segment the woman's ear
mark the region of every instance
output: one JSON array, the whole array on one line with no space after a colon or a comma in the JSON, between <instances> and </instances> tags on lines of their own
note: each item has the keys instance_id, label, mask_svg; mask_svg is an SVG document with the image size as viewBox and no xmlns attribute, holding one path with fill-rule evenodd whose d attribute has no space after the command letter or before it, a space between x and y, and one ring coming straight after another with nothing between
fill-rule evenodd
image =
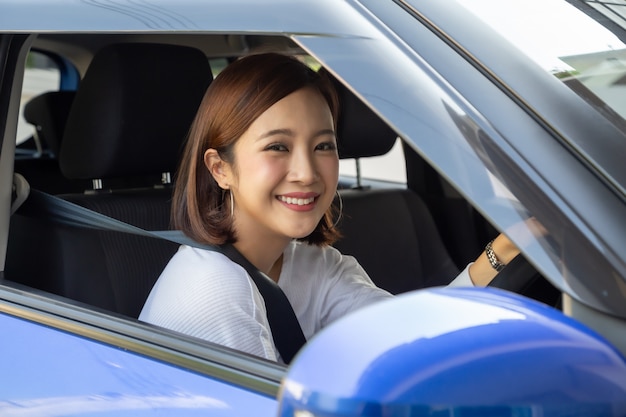
<instances>
[{"instance_id":1,"label":"woman's ear","mask_svg":"<svg viewBox=\"0 0 626 417\"><path fill-rule=\"evenodd\" d=\"M208 149L204 155L204 164L222 190L223 189L229 189L231 177L230 165L220 157L219 153L214 149Z\"/></svg>"}]
</instances>

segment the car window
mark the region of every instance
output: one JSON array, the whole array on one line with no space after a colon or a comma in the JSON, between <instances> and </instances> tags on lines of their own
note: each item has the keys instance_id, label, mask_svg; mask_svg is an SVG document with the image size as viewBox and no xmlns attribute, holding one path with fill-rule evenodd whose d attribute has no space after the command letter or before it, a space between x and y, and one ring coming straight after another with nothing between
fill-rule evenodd
<instances>
[{"instance_id":1,"label":"car window","mask_svg":"<svg viewBox=\"0 0 626 417\"><path fill-rule=\"evenodd\" d=\"M621 30L614 32L590 17L594 9L587 10L588 15L570 3L562 0L513 0L504 2L497 0L458 0L461 4L496 30L542 67L567 85L623 131L626 131L626 46L617 35ZM575 3L584 6L586 2ZM607 18L599 21L607 22Z\"/></svg>"},{"instance_id":2,"label":"car window","mask_svg":"<svg viewBox=\"0 0 626 417\"><path fill-rule=\"evenodd\" d=\"M531 93L533 103L556 91L569 100L576 99L576 111L591 113L601 126L611 126L565 87L504 42L494 39L498 46L510 50L494 50L482 35L497 35L494 31L479 23L462 27L456 24L467 14L455 1L444 4L456 7L454 19L447 21L451 9L438 2L404 1L403 6L384 14L377 1L366 2L398 36L416 51L416 55L406 58L384 53L393 49L378 46L380 51L375 57L360 58L357 72L350 61L326 52L303 37L297 39L321 61L328 62L330 67L376 109L426 162L430 164L498 230L505 231L509 237L524 248L524 252L556 286L566 291L570 289L565 283L561 259L574 263L584 254L586 263L575 267L577 279L570 272L565 278L570 282L600 275L591 269L608 267L602 257L591 264L589 247L583 239L568 236L575 228L567 224L559 198L552 199L555 189L571 193L585 177L596 183L596 172L579 165L566 141L560 141L533 118L535 114L511 99L508 82L512 82L526 94L537 86L523 82L544 81L551 89ZM531 215L554 230L555 239L538 236L528 239L523 235L529 230L514 229ZM555 184L555 188L529 186L528 175L534 176L533 170L539 170L551 181L562 181L567 184ZM590 194L603 193L603 198L586 198L585 202L601 202L607 194L605 208L613 201L613 189L595 186L580 190ZM595 145L602 140L613 140L608 134L603 137L589 137L585 145ZM555 160L562 152L567 166L545 162L544 157ZM498 148L511 145L520 150L519 155ZM573 193L566 198L576 204L583 193ZM624 306L618 299L608 308L618 310ZM377 83L369 82L363 74L376 75ZM528 68L532 70L528 78L520 77L520 72ZM511 71L511 64L520 65L521 71ZM509 155L517 160L515 165L506 160ZM609 233L608 239L622 239ZM563 176L563 167L572 174ZM414 21L425 22L425 26L416 25ZM545 113L560 122L554 114ZM608 159L615 154L602 155Z\"/></svg>"},{"instance_id":3,"label":"car window","mask_svg":"<svg viewBox=\"0 0 626 417\"><path fill-rule=\"evenodd\" d=\"M59 67L55 61L47 55L36 51L30 51L27 58L26 66L20 103L20 114L16 139L16 144L20 144L26 141L33 136L33 126L24 120L23 111L24 107L29 100L36 96L49 91L55 91L59 89L61 80L61 72Z\"/></svg>"},{"instance_id":4,"label":"car window","mask_svg":"<svg viewBox=\"0 0 626 417\"><path fill-rule=\"evenodd\" d=\"M402 147L401 140L398 139L392 149L385 155L373 157L369 157L359 161L352 159L344 159L340 161L340 175L352 177L357 176L357 169L360 173L361 178L370 180L396 182L406 184L406 169Z\"/></svg>"},{"instance_id":5,"label":"car window","mask_svg":"<svg viewBox=\"0 0 626 417\"><path fill-rule=\"evenodd\" d=\"M209 62L214 79L229 63L229 61L227 58L223 57L219 57L217 58L213 58L209 59Z\"/></svg>"},{"instance_id":6,"label":"car window","mask_svg":"<svg viewBox=\"0 0 626 417\"><path fill-rule=\"evenodd\" d=\"M626 82L626 23L620 12L626 5L623 0L612 4L578 0L536 0L528 1L510 0L504 1L482 0L473 1L461 0L461 4L509 41L539 66L565 84L573 92L579 96L599 114L611 123L613 130L605 135L597 129L570 141L567 145L575 153L581 155L611 189L623 200L626 193L626 177L621 156L626 148L626 98L624 86Z\"/></svg>"}]
</instances>

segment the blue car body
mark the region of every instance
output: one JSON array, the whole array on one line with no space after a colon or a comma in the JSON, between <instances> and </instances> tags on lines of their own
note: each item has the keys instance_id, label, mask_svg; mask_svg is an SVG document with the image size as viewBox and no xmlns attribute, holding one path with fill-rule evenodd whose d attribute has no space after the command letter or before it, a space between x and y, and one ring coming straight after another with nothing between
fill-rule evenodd
<instances>
[{"instance_id":1,"label":"blue car body","mask_svg":"<svg viewBox=\"0 0 626 417\"><path fill-rule=\"evenodd\" d=\"M151 415L158 411L162 415L194 416L203 415L230 416L253 415L275 415L277 407L275 398L257 394L155 359L36 323L2 314L0 318L0 327L10 335L2 349L3 353L9 360L3 361L1 369L4 381L0 390L0 411L3 416L40 415L86 416L91 415L130 416Z\"/></svg>"},{"instance_id":2,"label":"blue car body","mask_svg":"<svg viewBox=\"0 0 626 417\"><path fill-rule=\"evenodd\" d=\"M626 123L616 114L618 107L578 88L577 70L566 75L547 72L457 1L377 0L274 0L259 2L239 0L0 1L0 283L0 416L126 416L135 415L298 416L572 416L576 415L621 416L626 414L626 227L626 169ZM19 199L12 177L22 89L30 51L45 54L60 68L59 90L76 88L96 50L111 42L154 42L179 44L201 48L210 60L231 59L265 47L309 57L325 68L399 134L407 155L414 151L447 185L435 187L447 203L463 207L449 216L441 209L442 224L453 224L461 212L472 224L479 216L520 246L523 256L563 297L558 309L497 289L421 289L350 315L317 334L288 367L142 323L138 320L25 285L28 277L4 272L10 252L10 221ZM365 187L420 188L409 181L398 184L365 179ZM547 233L536 235L522 225L530 216L539 220ZM593 18L587 1L568 1ZM605 25L624 40L619 22ZM465 241L450 238L445 242L458 249ZM619 61L618 50L606 62ZM468 227L466 237L481 229Z\"/></svg>"}]
</instances>

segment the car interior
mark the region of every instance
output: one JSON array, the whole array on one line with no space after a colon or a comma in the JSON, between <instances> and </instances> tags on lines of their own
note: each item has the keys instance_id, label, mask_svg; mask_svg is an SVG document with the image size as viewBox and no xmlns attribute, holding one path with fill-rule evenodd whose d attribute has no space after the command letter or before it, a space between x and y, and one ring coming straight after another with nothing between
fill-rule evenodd
<instances>
[{"instance_id":1,"label":"car interior","mask_svg":"<svg viewBox=\"0 0 626 417\"><path fill-rule=\"evenodd\" d=\"M32 47L73 63L82 77L76 89L48 91L29 99L22 115L33 127L34 139L21 145L14 172L23 176L32 188L147 230L165 230L169 228L172 181L182 146L197 107L217 68L210 65L217 58L230 61L249 51L268 49L304 56L304 52L285 38L266 36L179 36L175 37L104 35L46 35L38 37ZM335 245L343 253L355 256L377 285L395 294L431 286L444 285L481 252L484 244L498 233L412 148L405 143L403 147L407 173L406 182L395 183L359 178L341 178L338 204L343 208L339 226L344 237ZM116 314L136 319L154 283L178 245L162 239L62 223L50 215L52 208L31 194L11 217L5 280ZM341 104L338 132L340 158L358 160L387 154L399 136L349 89L335 80ZM36 138L37 145L29 155L28 148Z\"/></svg>"}]
</instances>

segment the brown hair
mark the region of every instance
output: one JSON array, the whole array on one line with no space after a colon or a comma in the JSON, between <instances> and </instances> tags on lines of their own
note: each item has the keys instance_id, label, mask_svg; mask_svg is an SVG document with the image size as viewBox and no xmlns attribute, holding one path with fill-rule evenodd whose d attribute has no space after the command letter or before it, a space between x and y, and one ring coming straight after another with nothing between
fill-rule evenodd
<instances>
[{"instance_id":1,"label":"brown hair","mask_svg":"<svg viewBox=\"0 0 626 417\"><path fill-rule=\"evenodd\" d=\"M234 165L233 145L260 115L281 99L298 90L306 87L314 89L322 94L328 104L336 127L338 112L338 102L337 95L326 73L317 73L295 58L275 53L266 53L246 56L230 64L216 77L207 90L191 127L176 179L172 207L172 221L174 228L179 229L197 242L217 245L236 241L229 205L224 203L224 193L204 164L204 154L209 149L215 149L224 161ZM333 223L334 206L330 206L311 235L299 240L320 246L330 244L337 240L340 236Z\"/></svg>"}]
</instances>

